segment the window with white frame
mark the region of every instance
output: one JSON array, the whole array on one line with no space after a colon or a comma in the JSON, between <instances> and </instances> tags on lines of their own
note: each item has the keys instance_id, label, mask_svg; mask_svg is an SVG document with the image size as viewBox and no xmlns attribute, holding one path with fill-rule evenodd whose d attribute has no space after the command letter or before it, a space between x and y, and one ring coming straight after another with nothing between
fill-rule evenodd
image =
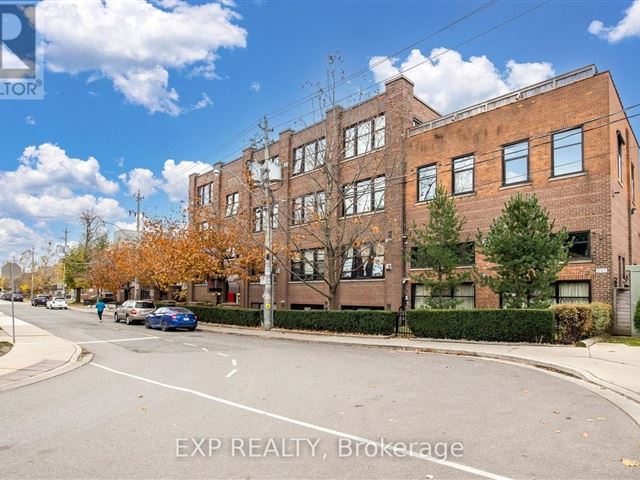
<instances>
[{"instance_id":1,"label":"window with white frame","mask_svg":"<svg viewBox=\"0 0 640 480\"><path fill-rule=\"evenodd\" d=\"M364 154L376 149L384 147L385 143L385 132L386 124L385 115L383 114L378 116L356 124L349 127L344 130L344 155L346 159L355 156Z\"/></svg>"},{"instance_id":2,"label":"window with white frame","mask_svg":"<svg viewBox=\"0 0 640 480\"><path fill-rule=\"evenodd\" d=\"M226 196L226 217L234 216L238 213L239 205L239 192L234 192Z\"/></svg>"},{"instance_id":3,"label":"window with white frame","mask_svg":"<svg viewBox=\"0 0 640 480\"><path fill-rule=\"evenodd\" d=\"M316 220L324 216L325 214L325 210L326 200L324 192L318 192L295 198L293 201L293 215L292 222L294 225L306 223Z\"/></svg>"},{"instance_id":4,"label":"window with white frame","mask_svg":"<svg viewBox=\"0 0 640 480\"><path fill-rule=\"evenodd\" d=\"M291 281L298 281L321 280L324 274L324 249L320 248L314 249L306 249L298 251L293 257L291 263Z\"/></svg>"},{"instance_id":5,"label":"window with white frame","mask_svg":"<svg viewBox=\"0 0 640 480\"><path fill-rule=\"evenodd\" d=\"M369 179L361 180L353 184L349 185L343 187L343 215L347 216L357 214L380 210L384 210L385 206L385 175Z\"/></svg>"},{"instance_id":6,"label":"window with white frame","mask_svg":"<svg viewBox=\"0 0 640 480\"><path fill-rule=\"evenodd\" d=\"M473 192L474 186L474 155L470 155L459 158L453 160L453 191L455 195Z\"/></svg>"},{"instance_id":7,"label":"window with white frame","mask_svg":"<svg viewBox=\"0 0 640 480\"><path fill-rule=\"evenodd\" d=\"M455 307L457 309L473 309L475 306L475 289L473 283L464 283L452 289L450 288L446 289L443 296L448 299L453 299L458 301ZM413 309L428 308L429 303L428 300L432 298L431 290L427 287L421 284L413 284Z\"/></svg>"},{"instance_id":8,"label":"window with white frame","mask_svg":"<svg viewBox=\"0 0 640 480\"><path fill-rule=\"evenodd\" d=\"M352 247L346 250L345 254L342 272L342 278L347 279L359 279L384 278L384 259L385 247L383 243L368 243L358 247Z\"/></svg>"},{"instance_id":9,"label":"window with white frame","mask_svg":"<svg viewBox=\"0 0 640 480\"><path fill-rule=\"evenodd\" d=\"M427 201L434 198L436 193L437 167L436 163L418 168L418 201Z\"/></svg>"},{"instance_id":10,"label":"window with white frame","mask_svg":"<svg viewBox=\"0 0 640 480\"><path fill-rule=\"evenodd\" d=\"M581 172L583 171L582 127L559 132L552 135L553 151L553 176L558 176Z\"/></svg>"},{"instance_id":11,"label":"window with white frame","mask_svg":"<svg viewBox=\"0 0 640 480\"><path fill-rule=\"evenodd\" d=\"M313 170L325 164L326 140L325 138L320 138L299 147L294 148L293 157L294 159L293 170L292 174L295 175Z\"/></svg>"},{"instance_id":12,"label":"window with white frame","mask_svg":"<svg viewBox=\"0 0 640 480\"><path fill-rule=\"evenodd\" d=\"M211 188L212 186L210 182L209 184L204 185L197 187L197 197L198 205L202 206L211 203Z\"/></svg>"},{"instance_id":13,"label":"window with white frame","mask_svg":"<svg viewBox=\"0 0 640 480\"><path fill-rule=\"evenodd\" d=\"M262 207L258 207L254 209L254 232L262 232L266 224L266 219L268 212L266 205ZM278 203L272 203L272 228L274 229L278 228L279 224L278 217Z\"/></svg>"}]
</instances>

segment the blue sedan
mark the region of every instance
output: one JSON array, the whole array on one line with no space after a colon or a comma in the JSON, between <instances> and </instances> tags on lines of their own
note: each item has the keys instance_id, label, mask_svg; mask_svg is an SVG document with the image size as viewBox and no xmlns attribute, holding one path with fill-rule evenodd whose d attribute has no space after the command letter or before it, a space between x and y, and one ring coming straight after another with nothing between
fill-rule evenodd
<instances>
[{"instance_id":1,"label":"blue sedan","mask_svg":"<svg viewBox=\"0 0 640 480\"><path fill-rule=\"evenodd\" d=\"M162 331L166 331L170 329L183 328L192 331L196 329L198 320L197 316L189 309L182 307L160 307L147 316L145 320L145 328L161 328Z\"/></svg>"}]
</instances>

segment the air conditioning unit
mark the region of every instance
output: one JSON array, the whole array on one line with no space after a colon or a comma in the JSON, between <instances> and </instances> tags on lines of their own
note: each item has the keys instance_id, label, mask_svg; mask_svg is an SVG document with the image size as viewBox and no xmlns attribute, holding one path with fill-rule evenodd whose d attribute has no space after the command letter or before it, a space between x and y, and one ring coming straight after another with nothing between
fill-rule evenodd
<instances>
[{"instance_id":1,"label":"air conditioning unit","mask_svg":"<svg viewBox=\"0 0 640 480\"><path fill-rule=\"evenodd\" d=\"M385 263L385 270L387 271L391 271L392 269L392 265L391 263L387 263L386 265Z\"/></svg>"}]
</instances>

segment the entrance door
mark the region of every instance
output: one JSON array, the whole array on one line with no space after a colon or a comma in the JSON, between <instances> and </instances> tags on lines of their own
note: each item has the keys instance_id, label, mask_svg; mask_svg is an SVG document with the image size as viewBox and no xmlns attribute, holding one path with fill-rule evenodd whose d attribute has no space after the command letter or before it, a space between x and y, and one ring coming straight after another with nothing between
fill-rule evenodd
<instances>
[{"instance_id":1,"label":"entrance door","mask_svg":"<svg viewBox=\"0 0 640 480\"><path fill-rule=\"evenodd\" d=\"M615 334L622 335L631 335L631 294L630 289L615 289L615 316L613 329Z\"/></svg>"}]
</instances>

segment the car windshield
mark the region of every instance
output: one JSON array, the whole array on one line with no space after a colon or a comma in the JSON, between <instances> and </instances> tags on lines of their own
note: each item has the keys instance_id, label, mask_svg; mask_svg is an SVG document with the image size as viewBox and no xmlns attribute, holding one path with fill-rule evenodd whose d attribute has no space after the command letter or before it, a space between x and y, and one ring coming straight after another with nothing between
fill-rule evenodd
<instances>
[{"instance_id":1,"label":"car windshield","mask_svg":"<svg viewBox=\"0 0 640 480\"><path fill-rule=\"evenodd\" d=\"M54 300L57 301L64 301L64 298L60 297L55 297Z\"/></svg>"},{"instance_id":2,"label":"car windshield","mask_svg":"<svg viewBox=\"0 0 640 480\"><path fill-rule=\"evenodd\" d=\"M182 307L171 307L168 309L172 312L177 313L193 313L193 312L186 308Z\"/></svg>"},{"instance_id":3,"label":"car windshield","mask_svg":"<svg viewBox=\"0 0 640 480\"><path fill-rule=\"evenodd\" d=\"M136 302L135 307L138 308L152 309L156 307L155 306L153 302Z\"/></svg>"}]
</instances>

